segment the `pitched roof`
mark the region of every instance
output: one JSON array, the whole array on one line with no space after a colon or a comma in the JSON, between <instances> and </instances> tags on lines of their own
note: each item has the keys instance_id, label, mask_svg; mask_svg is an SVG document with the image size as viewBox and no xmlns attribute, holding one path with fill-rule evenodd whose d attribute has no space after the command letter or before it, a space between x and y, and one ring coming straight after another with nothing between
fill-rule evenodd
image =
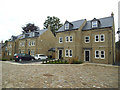
<instances>
[{"instance_id":1,"label":"pitched roof","mask_svg":"<svg viewBox=\"0 0 120 90\"><path fill-rule=\"evenodd\" d=\"M80 28L80 26L84 23L85 19L81 19L83 20L78 20L73 22L69 22L74 25L73 26L72 30L76 30L76 29ZM64 26L64 25L57 31L55 32L60 32L65 31Z\"/></svg>"},{"instance_id":2,"label":"pitched roof","mask_svg":"<svg viewBox=\"0 0 120 90\"><path fill-rule=\"evenodd\" d=\"M32 34L33 32L29 32L27 33L18 35L17 38L18 39L31 38L33 38ZM35 31L37 33L39 33L33 37L38 37L44 33L44 32L48 30L49 29L41 29L43 30ZM25 34L29 35L27 36L29 37L25 37Z\"/></svg>"},{"instance_id":3,"label":"pitched roof","mask_svg":"<svg viewBox=\"0 0 120 90\"><path fill-rule=\"evenodd\" d=\"M113 26L113 22L114 18L111 16L109 17L107 17L98 19L100 22L100 24L98 28L102 28L111 27ZM87 21L85 26L84 26L82 30L88 30L92 29L91 24L91 20L89 21Z\"/></svg>"}]
</instances>

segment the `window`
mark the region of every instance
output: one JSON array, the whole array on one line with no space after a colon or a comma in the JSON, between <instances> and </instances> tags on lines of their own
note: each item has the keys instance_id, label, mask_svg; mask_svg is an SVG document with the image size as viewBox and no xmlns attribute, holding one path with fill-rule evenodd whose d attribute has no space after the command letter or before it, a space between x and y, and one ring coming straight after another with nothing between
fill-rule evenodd
<instances>
[{"instance_id":1,"label":"window","mask_svg":"<svg viewBox=\"0 0 120 90\"><path fill-rule=\"evenodd\" d=\"M24 42L22 42L22 46L24 46Z\"/></svg>"},{"instance_id":2,"label":"window","mask_svg":"<svg viewBox=\"0 0 120 90\"><path fill-rule=\"evenodd\" d=\"M95 53L95 58L97 58L98 60L99 56L99 50L96 50Z\"/></svg>"},{"instance_id":3,"label":"window","mask_svg":"<svg viewBox=\"0 0 120 90\"><path fill-rule=\"evenodd\" d=\"M96 28L98 25L97 26L97 21L92 21L92 28Z\"/></svg>"},{"instance_id":4,"label":"window","mask_svg":"<svg viewBox=\"0 0 120 90\"><path fill-rule=\"evenodd\" d=\"M35 32L32 32L32 37L36 36L35 35Z\"/></svg>"},{"instance_id":5,"label":"window","mask_svg":"<svg viewBox=\"0 0 120 90\"><path fill-rule=\"evenodd\" d=\"M99 42L99 35L95 35L95 42Z\"/></svg>"},{"instance_id":6,"label":"window","mask_svg":"<svg viewBox=\"0 0 120 90\"><path fill-rule=\"evenodd\" d=\"M65 56L68 57L68 50L66 48L65 52Z\"/></svg>"},{"instance_id":7,"label":"window","mask_svg":"<svg viewBox=\"0 0 120 90\"><path fill-rule=\"evenodd\" d=\"M72 50L69 50L69 57L72 57Z\"/></svg>"},{"instance_id":8,"label":"window","mask_svg":"<svg viewBox=\"0 0 120 90\"><path fill-rule=\"evenodd\" d=\"M103 50L101 50L101 59L104 59L105 57L105 51Z\"/></svg>"},{"instance_id":9,"label":"window","mask_svg":"<svg viewBox=\"0 0 120 90\"><path fill-rule=\"evenodd\" d=\"M59 37L59 43L62 43L63 42L63 38L61 37Z\"/></svg>"},{"instance_id":10,"label":"window","mask_svg":"<svg viewBox=\"0 0 120 90\"><path fill-rule=\"evenodd\" d=\"M29 42L29 46L31 46L31 42Z\"/></svg>"},{"instance_id":11,"label":"window","mask_svg":"<svg viewBox=\"0 0 120 90\"><path fill-rule=\"evenodd\" d=\"M68 30L69 28L69 23L66 23L65 26L65 30Z\"/></svg>"},{"instance_id":12,"label":"window","mask_svg":"<svg viewBox=\"0 0 120 90\"><path fill-rule=\"evenodd\" d=\"M98 58L102 59L105 59L105 51L103 50L96 50L95 53L95 58L100 59Z\"/></svg>"},{"instance_id":13,"label":"window","mask_svg":"<svg viewBox=\"0 0 120 90\"><path fill-rule=\"evenodd\" d=\"M104 34L101 34L100 37L100 41L103 42L104 42L105 38L104 39Z\"/></svg>"},{"instance_id":14,"label":"window","mask_svg":"<svg viewBox=\"0 0 120 90\"><path fill-rule=\"evenodd\" d=\"M70 42L72 42L73 41L73 37L71 35L70 37Z\"/></svg>"},{"instance_id":15,"label":"window","mask_svg":"<svg viewBox=\"0 0 120 90\"><path fill-rule=\"evenodd\" d=\"M66 42L68 42L69 41L69 37L67 35L66 37Z\"/></svg>"},{"instance_id":16,"label":"window","mask_svg":"<svg viewBox=\"0 0 120 90\"><path fill-rule=\"evenodd\" d=\"M31 50L31 55L34 55L34 50Z\"/></svg>"},{"instance_id":17,"label":"window","mask_svg":"<svg viewBox=\"0 0 120 90\"><path fill-rule=\"evenodd\" d=\"M11 51L8 51L8 56L11 55Z\"/></svg>"},{"instance_id":18,"label":"window","mask_svg":"<svg viewBox=\"0 0 120 90\"><path fill-rule=\"evenodd\" d=\"M89 43L90 41L90 37L89 36L85 36L85 43Z\"/></svg>"},{"instance_id":19,"label":"window","mask_svg":"<svg viewBox=\"0 0 120 90\"><path fill-rule=\"evenodd\" d=\"M24 53L24 50L21 50L21 53Z\"/></svg>"}]
</instances>

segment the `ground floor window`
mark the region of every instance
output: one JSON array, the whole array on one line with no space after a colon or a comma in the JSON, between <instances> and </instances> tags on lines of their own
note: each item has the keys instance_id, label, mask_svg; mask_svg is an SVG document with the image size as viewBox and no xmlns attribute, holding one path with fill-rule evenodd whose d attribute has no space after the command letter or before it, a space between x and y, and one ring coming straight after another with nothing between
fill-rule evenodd
<instances>
[{"instance_id":1,"label":"ground floor window","mask_svg":"<svg viewBox=\"0 0 120 90\"><path fill-rule=\"evenodd\" d=\"M72 57L72 50L70 49L71 50L66 49L65 52L65 57L69 57L67 56Z\"/></svg>"},{"instance_id":2,"label":"ground floor window","mask_svg":"<svg viewBox=\"0 0 120 90\"><path fill-rule=\"evenodd\" d=\"M8 54L7 52L8 56L11 55L11 51L8 50Z\"/></svg>"},{"instance_id":3,"label":"ground floor window","mask_svg":"<svg viewBox=\"0 0 120 90\"><path fill-rule=\"evenodd\" d=\"M34 55L34 50L31 50L31 55Z\"/></svg>"},{"instance_id":4,"label":"ground floor window","mask_svg":"<svg viewBox=\"0 0 120 90\"><path fill-rule=\"evenodd\" d=\"M68 49L66 49L65 52L65 56L68 57Z\"/></svg>"},{"instance_id":5,"label":"ground floor window","mask_svg":"<svg viewBox=\"0 0 120 90\"><path fill-rule=\"evenodd\" d=\"M100 59L105 59L105 51L103 50L95 50L95 58Z\"/></svg>"}]
</instances>

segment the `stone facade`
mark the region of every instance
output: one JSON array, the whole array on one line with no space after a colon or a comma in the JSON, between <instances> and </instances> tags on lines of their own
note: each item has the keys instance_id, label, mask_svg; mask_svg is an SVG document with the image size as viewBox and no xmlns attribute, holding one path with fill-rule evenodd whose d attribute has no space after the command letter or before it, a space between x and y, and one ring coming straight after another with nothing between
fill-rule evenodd
<instances>
[{"instance_id":1,"label":"stone facade","mask_svg":"<svg viewBox=\"0 0 120 90\"><path fill-rule=\"evenodd\" d=\"M51 48L54 48L55 46L55 37L51 31L49 26L48 29L44 30L41 30L38 35L39 36L24 37L24 34L20 35L14 40L8 41L4 47L3 45L3 53L2 51L3 55L2 54L3 58L10 59L12 59L15 53L24 53L29 54L34 56L36 54L44 54L48 56L49 56L49 52L47 51ZM32 32L29 32L30 35ZM53 57L55 57L54 55Z\"/></svg>"},{"instance_id":2,"label":"stone facade","mask_svg":"<svg viewBox=\"0 0 120 90\"><path fill-rule=\"evenodd\" d=\"M79 21L72 22L68 22L72 25L72 28L70 28L70 25L68 30L65 29L66 21L64 25L64 26L59 29L56 33L57 33L56 36L56 59L63 59L61 58L68 60L74 60L76 57L78 61L79 60L80 60L84 62L100 63L109 64L113 64L115 61L115 34L114 21L113 16L108 17L99 19L94 19L90 21L85 20L81 20L82 25L81 23L80 26L79 23L81 22ZM93 21L97 21L99 25L95 28L92 28L92 23ZM72 36L72 40L70 43L70 36ZM67 42L66 38L67 36L69 40ZM62 42L60 42L60 38L62 38ZM100 40L96 41L98 37L98 39ZM112 23L107 23L107 22L111 22ZM71 29L74 28L75 28L76 26L76 29ZM78 24L79 26L79 28L78 29ZM90 38L89 39L89 40L86 39Z\"/></svg>"}]
</instances>

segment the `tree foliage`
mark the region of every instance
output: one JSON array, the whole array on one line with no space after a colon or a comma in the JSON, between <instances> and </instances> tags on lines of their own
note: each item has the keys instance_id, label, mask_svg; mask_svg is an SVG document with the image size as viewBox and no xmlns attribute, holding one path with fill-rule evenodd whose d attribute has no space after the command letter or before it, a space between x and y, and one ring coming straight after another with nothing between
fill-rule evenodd
<instances>
[{"instance_id":1,"label":"tree foliage","mask_svg":"<svg viewBox=\"0 0 120 90\"><path fill-rule=\"evenodd\" d=\"M27 26L22 27L23 31L21 32L26 33L28 33L30 31L31 32L40 30L39 29L39 27L34 25L34 24L29 23L27 24L25 25Z\"/></svg>"},{"instance_id":2,"label":"tree foliage","mask_svg":"<svg viewBox=\"0 0 120 90\"><path fill-rule=\"evenodd\" d=\"M48 28L49 25L50 27L52 32L55 34L55 30L56 31L64 24L61 23L59 18L54 16L53 17L47 16L47 20L45 20L44 25L44 29Z\"/></svg>"}]
</instances>

